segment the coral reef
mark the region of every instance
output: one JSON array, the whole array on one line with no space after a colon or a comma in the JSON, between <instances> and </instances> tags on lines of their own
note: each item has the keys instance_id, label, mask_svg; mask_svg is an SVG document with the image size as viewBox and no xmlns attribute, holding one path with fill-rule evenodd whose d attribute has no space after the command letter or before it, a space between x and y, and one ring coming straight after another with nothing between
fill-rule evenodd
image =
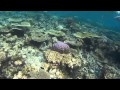
<instances>
[{"instance_id":1,"label":"coral reef","mask_svg":"<svg viewBox=\"0 0 120 90\"><path fill-rule=\"evenodd\" d=\"M49 73L44 71L45 70L40 69L39 72L35 73L34 72L30 72L30 79L50 79L50 74Z\"/></svg>"},{"instance_id":2,"label":"coral reef","mask_svg":"<svg viewBox=\"0 0 120 90\"><path fill-rule=\"evenodd\" d=\"M41 33L37 32L39 33L32 33L31 36L31 40L37 42L41 42L41 43L49 40L49 36L47 34Z\"/></svg>"},{"instance_id":3,"label":"coral reef","mask_svg":"<svg viewBox=\"0 0 120 90\"><path fill-rule=\"evenodd\" d=\"M72 47L81 47L83 44L83 40L81 39L73 39L71 40L65 40L65 44L66 43Z\"/></svg>"},{"instance_id":4,"label":"coral reef","mask_svg":"<svg viewBox=\"0 0 120 90\"><path fill-rule=\"evenodd\" d=\"M80 65L80 59L78 58L71 57L73 56L69 53L70 54L62 54L58 52L50 50L46 51L45 52L45 56L48 63L51 63L64 66L65 68L66 64L69 68L73 68L81 66Z\"/></svg>"},{"instance_id":5,"label":"coral reef","mask_svg":"<svg viewBox=\"0 0 120 90\"><path fill-rule=\"evenodd\" d=\"M20 14L18 14L11 12L5 13L3 17L1 13L0 20L0 74L0 78L13 79L119 79L120 77L120 34L119 32L115 32L112 30L107 29L85 22L76 20L75 18L71 17L63 17L51 16L41 11L42 12L28 12L16 12Z\"/></svg>"},{"instance_id":6,"label":"coral reef","mask_svg":"<svg viewBox=\"0 0 120 90\"><path fill-rule=\"evenodd\" d=\"M45 50L51 46L52 44L52 42L50 42L50 38L51 39L48 35L41 32L36 32L38 33L31 33L30 39L29 37L27 42L29 43L27 44L31 44L33 46L37 47L41 50Z\"/></svg>"}]
</instances>

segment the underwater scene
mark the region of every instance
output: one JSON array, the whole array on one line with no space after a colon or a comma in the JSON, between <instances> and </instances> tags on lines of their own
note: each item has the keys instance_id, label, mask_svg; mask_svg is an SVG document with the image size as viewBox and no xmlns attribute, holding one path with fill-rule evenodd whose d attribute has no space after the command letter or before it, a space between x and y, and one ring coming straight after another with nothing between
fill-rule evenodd
<instances>
[{"instance_id":1,"label":"underwater scene","mask_svg":"<svg viewBox=\"0 0 120 90\"><path fill-rule=\"evenodd\" d=\"M120 79L120 11L0 11L0 79Z\"/></svg>"}]
</instances>

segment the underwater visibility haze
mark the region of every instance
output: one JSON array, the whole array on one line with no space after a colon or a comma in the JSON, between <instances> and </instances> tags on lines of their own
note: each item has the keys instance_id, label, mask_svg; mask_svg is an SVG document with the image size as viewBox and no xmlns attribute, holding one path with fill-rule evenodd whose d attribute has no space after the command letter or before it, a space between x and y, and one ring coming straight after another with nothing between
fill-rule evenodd
<instances>
[{"instance_id":1,"label":"underwater visibility haze","mask_svg":"<svg viewBox=\"0 0 120 90\"><path fill-rule=\"evenodd\" d=\"M0 78L3 79L120 79L120 11L0 11Z\"/></svg>"}]
</instances>

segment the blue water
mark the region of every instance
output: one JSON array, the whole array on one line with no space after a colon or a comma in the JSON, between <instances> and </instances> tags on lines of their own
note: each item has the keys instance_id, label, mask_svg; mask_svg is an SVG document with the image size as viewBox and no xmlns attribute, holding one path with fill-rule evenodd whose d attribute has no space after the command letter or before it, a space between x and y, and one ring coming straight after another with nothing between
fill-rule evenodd
<instances>
[{"instance_id":1,"label":"blue water","mask_svg":"<svg viewBox=\"0 0 120 90\"><path fill-rule=\"evenodd\" d=\"M56 16L64 17L68 17L72 16L73 18L73 16L80 20L82 20L92 23L96 25L99 25L106 28L113 29L115 31L119 31L120 33L120 21L116 20L115 17L120 15L120 12L119 14L115 11L47 11L48 14ZM26 11L13 11L12 14L17 14L18 17L24 17L27 15L23 16L23 12L25 14L30 14ZM42 11L37 12L39 11L28 11L33 13L35 13L33 14L38 13ZM3 12L5 11L0 11L0 15L3 15Z\"/></svg>"},{"instance_id":2,"label":"blue water","mask_svg":"<svg viewBox=\"0 0 120 90\"><path fill-rule=\"evenodd\" d=\"M116 31L120 31L120 21L117 21L114 17L118 16L119 15L115 12L117 11L49 11L47 12L51 15L55 15L63 17L70 16L74 16L81 20L81 19L84 20L89 21L89 22L97 24L107 28L112 29Z\"/></svg>"}]
</instances>

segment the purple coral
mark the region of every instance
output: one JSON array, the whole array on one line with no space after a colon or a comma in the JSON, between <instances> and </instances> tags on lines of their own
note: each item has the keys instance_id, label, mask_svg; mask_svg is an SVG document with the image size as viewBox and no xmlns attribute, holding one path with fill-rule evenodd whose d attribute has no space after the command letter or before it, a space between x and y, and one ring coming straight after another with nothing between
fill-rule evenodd
<instances>
[{"instance_id":1,"label":"purple coral","mask_svg":"<svg viewBox=\"0 0 120 90\"><path fill-rule=\"evenodd\" d=\"M59 41L55 43L54 43L52 47L52 49L58 52L63 53L69 53L70 49L70 48L66 43Z\"/></svg>"}]
</instances>

